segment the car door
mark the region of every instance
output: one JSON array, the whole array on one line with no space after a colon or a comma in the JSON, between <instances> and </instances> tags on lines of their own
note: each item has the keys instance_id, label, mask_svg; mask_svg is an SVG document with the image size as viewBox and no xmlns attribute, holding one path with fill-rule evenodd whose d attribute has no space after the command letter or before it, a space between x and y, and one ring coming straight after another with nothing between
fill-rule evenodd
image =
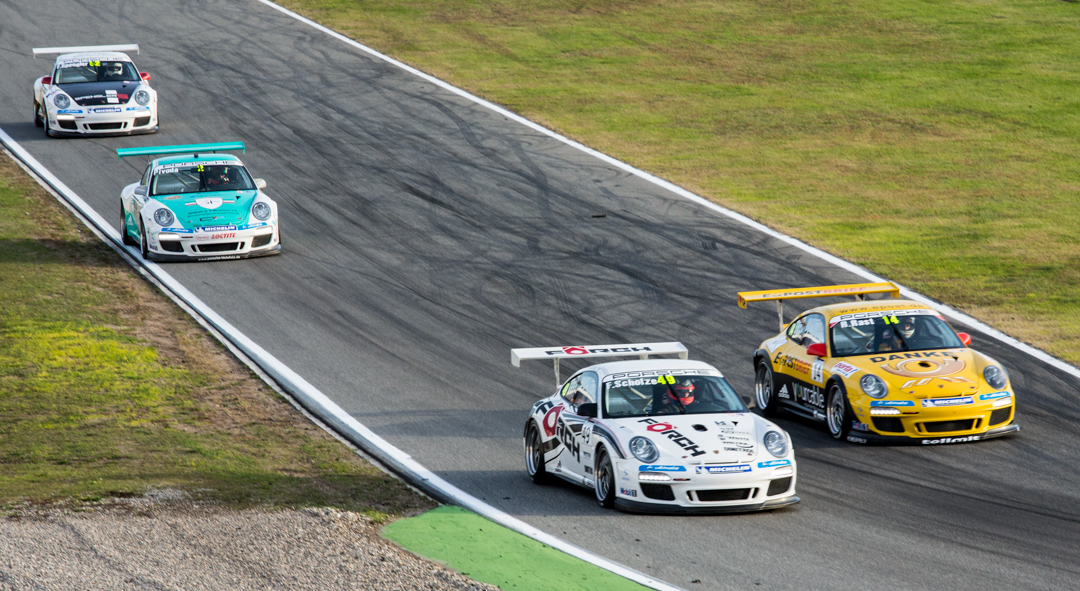
<instances>
[{"instance_id":1,"label":"car door","mask_svg":"<svg viewBox=\"0 0 1080 591\"><path fill-rule=\"evenodd\" d=\"M598 377L594 371L584 371L568 379L560 393L566 404L566 409L560 414L556 435L565 448L560 461L561 471L574 474L583 482L592 478L592 467L591 452L584 449L587 445L585 439L588 435L591 442L591 425L588 418L577 414L581 404L595 403L597 399ZM583 450L587 455L583 455Z\"/></svg>"},{"instance_id":2,"label":"car door","mask_svg":"<svg viewBox=\"0 0 1080 591\"><path fill-rule=\"evenodd\" d=\"M813 313L804 315L790 324L786 334L787 340L777 351L773 359L774 374L777 378L777 395L779 400L793 406L804 414L819 419L823 419L825 406L824 393L824 361L807 353L807 346L816 343L826 343L825 319L822 314Z\"/></svg>"}]
</instances>

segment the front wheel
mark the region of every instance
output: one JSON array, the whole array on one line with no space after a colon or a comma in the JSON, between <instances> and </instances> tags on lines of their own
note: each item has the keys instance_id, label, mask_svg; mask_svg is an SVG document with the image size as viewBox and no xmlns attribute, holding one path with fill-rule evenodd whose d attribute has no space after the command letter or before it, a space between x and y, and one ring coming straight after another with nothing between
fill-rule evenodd
<instances>
[{"instance_id":1,"label":"front wheel","mask_svg":"<svg viewBox=\"0 0 1080 591\"><path fill-rule=\"evenodd\" d=\"M755 386L756 404L761 410L763 415L770 417L776 416L778 412L775 388L774 374L768 360L763 358L759 360L755 378Z\"/></svg>"},{"instance_id":2,"label":"front wheel","mask_svg":"<svg viewBox=\"0 0 1080 591\"><path fill-rule=\"evenodd\" d=\"M831 436L835 439L844 439L852 428L853 413L848 402L845 389L840 382L834 382L829 389L826 411L827 424Z\"/></svg>"},{"instance_id":3,"label":"front wheel","mask_svg":"<svg viewBox=\"0 0 1080 591\"><path fill-rule=\"evenodd\" d=\"M548 479L544 458L543 444L539 429L534 421L530 420L526 430L525 439L525 457L527 470L534 484L542 485L547 483Z\"/></svg>"},{"instance_id":4,"label":"front wheel","mask_svg":"<svg viewBox=\"0 0 1080 591\"><path fill-rule=\"evenodd\" d=\"M594 482L596 497L599 505L605 508L610 508L614 507L615 497L615 481L613 467L607 452L601 448L598 452L595 473L595 484Z\"/></svg>"},{"instance_id":5,"label":"front wheel","mask_svg":"<svg viewBox=\"0 0 1080 591\"><path fill-rule=\"evenodd\" d=\"M144 260L149 260L150 256L149 257L148 241L144 225L140 222L139 226L140 232L140 245L141 255Z\"/></svg>"}]
</instances>

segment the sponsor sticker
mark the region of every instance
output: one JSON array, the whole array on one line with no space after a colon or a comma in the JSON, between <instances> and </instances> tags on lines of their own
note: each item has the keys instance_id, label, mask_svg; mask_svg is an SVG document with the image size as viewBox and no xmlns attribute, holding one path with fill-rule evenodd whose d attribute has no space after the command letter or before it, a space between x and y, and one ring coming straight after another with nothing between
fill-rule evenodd
<instances>
[{"instance_id":1,"label":"sponsor sticker","mask_svg":"<svg viewBox=\"0 0 1080 591\"><path fill-rule=\"evenodd\" d=\"M775 460L762 462L758 462L757 465L758 468L764 468L784 466L790 465L792 461L784 459L785 460Z\"/></svg>"},{"instance_id":2,"label":"sponsor sticker","mask_svg":"<svg viewBox=\"0 0 1080 591\"><path fill-rule=\"evenodd\" d=\"M676 472L684 472L687 470L684 466L677 465L639 465L639 471L653 471Z\"/></svg>"},{"instance_id":3,"label":"sponsor sticker","mask_svg":"<svg viewBox=\"0 0 1080 591\"><path fill-rule=\"evenodd\" d=\"M831 369L832 373L841 375L845 378L849 378L856 373L860 369L844 361L839 361Z\"/></svg>"},{"instance_id":4,"label":"sponsor sticker","mask_svg":"<svg viewBox=\"0 0 1080 591\"><path fill-rule=\"evenodd\" d=\"M862 431L869 431L869 428L867 424L860 422L856 420L852 420L852 429Z\"/></svg>"},{"instance_id":5,"label":"sponsor sticker","mask_svg":"<svg viewBox=\"0 0 1080 591\"><path fill-rule=\"evenodd\" d=\"M624 496L637 497L637 491L634 489L620 488L620 494Z\"/></svg>"},{"instance_id":6,"label":"sponsor sticker","mask_svg":"<svg viewBox=\"0 0 1080 591\"><path fill-rule=\"evenodd\" d=\"M1003 392L998 392L980 395L979 398L981 400L994 400L1010 396L1011 394L1006 391L1001 391Z\"/></svg>"},{"instance_id":7,"label":"sponsor sticker","mask_svg":"<svg viewBox=\"0 0 1080 591\"><path fill-rule=\"evenodd\" d=\"M939 316L934 310L926 309L907 309L905 310L882 310L859 312L837 316L830 319L830 327L840 323L842 327L866 325L872 324L872 321L868 323L859 321L890 316L920 316L924 315Z\"/></svg>"},{"instance_id":8,"label":"sponsor sticker","mask_svg":"<svg viewBox=\"0 0 1080 591\"><path fill-rule=\"evenodd\" d=\"M877 400L875 401L871 401L870 406L873 407L913 407L915 402L908 400Z\"/></svg>"},{"instance_id":9,"label":"sponsor sticker","mask_svg":"<svg viewBox=\"0 0 1080 591\"><path fill-rule=\"evenodd\" d=\"M233 231L237 230L236 225L225 225L221 226L211 226L196 228L202 232L210 232Z\"/></svg>"},{"instance_id":10,"label":"sponsor sticker","mask_svg":"<svg viewBox=\"0 0 1080 591\"><path fill-rule=\"evenodd\" d=\"M695 457L707 453L700 449L699 446L690 439L676 430L671 424L659 422L650 418L645 418L637 422L648 425L647 430L654 433L658 433L667 436L672 442L681 447L684 451L689 452L691 457Z\"/></svg>"},{"instance_id":11,"label":"sponsor sticker","mask_svg":"<svg viewBox=\"0 0 1080 591\"><path fill-rule=\"evenodd\" d=\"M778 397L785 399L790 399L790 394L788 391L787 384L784 384L778 393Z\"/></svg>"},{"instance_id":12,"label":"sponsor sticker","mask_svg":"<svg viewBox=\"0 0 1080 591\"><path fill-rule=\"evenodd\" d=\"M548 355L557 355L561 354L574 355L583 355L605 353L643 353L652 351L651 347L623 347L601 348L589 348L582 346L568 346L556 349L544 351Z\"/></svg>"},{"instance_id":13,"label":"sponsor sticker","mask_svg":"<svg viewBox=\"0 0 1080 591\"><path fill-rule=\"evenodd\" d=\"M863 444L868 442L865 438L848 435L847 437L847 441L854 443L859 443Z\"/></svg>"},{"instance_id":14,"label":"sponsor sticker","mask_svg":"<svg viewBox=\"0 0 1080 591\"><path fill-rule=\"evenodd\" d=\"M975 401L972 396L965 396L963 397L959 397L935 399L925 399L921 401L921 406L924 408L957 406L971 404Z\"/></svg>"},{"instance_id":15,"label":"sponsor sticker","mask_svg":"<svg viewBox=\"0 0 1080 591\"><path fill-rule=\"evenodd\" d=\"M981 435L969 435L971 436L959 437L949 437L937 439L925 439L921 440L921 444L926 445L948 444L972 442L977 441L981 439Z\"/></svg>"},{"instance_id":16,"label":"sponsor sticker","mask_svg":"<svg viewBox=\"0 0 1080 591\"><path fill-rule=\"evenodd\" d=\"M136 106L134 107L128 107L127 106L126 111L142 111L146 110L147 111L151 109L149 107L141 106Z\"/></svg>"},{"instance_id":17,"label":"sponsor sticker","mask_svg":"<svg viewBox=\"0 0 1080 591\"><path fill-rule=\"evenodd\" d=\"M703 469L706 473L715 474L743 473L752 471L750 465L742 465L707 466L699 467L699 470Z\"/></svg>"},{"instance_id":18,"label":"sponsor sticker","mask_svg":"<svg viewBox=\"0 0 1080 591\"><path fill-rule=\"evenodd\" d=\"M91 112L96 113L117 113L121 112L121 109L117 107L106 107L104 108L97 108L91 109Z\"/></svg>"},{"instance_id":19,"label":"sponsor sticker","mask_svg":"<svg viewBox=\"0 0 1080 591\"><path fill-rule=\"evenodd\" d=\"M79 109L62 109L57 111L58 114L78 114L83 113L83 110Z\"/></svg>"}]
</instances>

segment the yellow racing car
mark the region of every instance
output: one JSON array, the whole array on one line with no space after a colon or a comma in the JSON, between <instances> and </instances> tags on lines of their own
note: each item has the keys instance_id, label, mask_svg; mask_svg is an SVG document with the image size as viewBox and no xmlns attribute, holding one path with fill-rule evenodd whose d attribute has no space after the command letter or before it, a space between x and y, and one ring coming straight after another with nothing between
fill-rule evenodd
<instances>
[{"instance_id":1,"label":"yellow racing car","mask_svg":"<svg viewBox=\"0 0 1080 591\"><path fill-rule=\"evenodd\" d=\"M738 293L741 309L751 302L776 301L782 333L763 342L754 355L756 404L766 416L774 416L781 410L825 422L832 437L855 443L885 442L930 445L970 442L1010 434L1020 429L1014 422L1015 398L1006 370L993 359L968 347L971 341L969 334L955 332L939 313L925 304L899 299L864 300L869 294L887 294L899 298L899 289L891 282ZM783 300L855 295L855 302L822 306L802 313L792 323L783 323Z\"/></svg>"}]
</instances>

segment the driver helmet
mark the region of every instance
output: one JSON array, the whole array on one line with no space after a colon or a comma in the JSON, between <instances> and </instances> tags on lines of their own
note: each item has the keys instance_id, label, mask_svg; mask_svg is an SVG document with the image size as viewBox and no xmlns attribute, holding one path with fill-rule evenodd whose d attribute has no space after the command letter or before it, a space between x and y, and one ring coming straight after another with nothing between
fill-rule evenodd
<instances>
[{"instance_id":1,"label":"driver helmet","mask_svg":"<svg viewBox=\"0 0 1080 591\"><path fill-rule=\"evenodd\" d=\"M123 67L122 63L118 62L111 62L106 65L106 75L111 76L117 77L122 76L123 72Z\"/></svg>"},{"instance_id":2,"label":"driver helmet","mask_svg":"<svg viewBox=\"0 0 1080 591\"><path fill-rule=\"evenodd\" d=\"M230 181L229 173L227 168L223 168L210 176L208 180L211 185L215 186L228 184Z\"/></svg>"},{"instance_id":3,"label":"driver helmet","mask_svg":"<svg viewBox=\"0 0 1080 591\"><path fill-rule=\"evenodd\" d=\"M695 398L694 393L695 387L689 378L682 382L674 385L671 388L672 392L668 395L674 395L683 406L691 404Z\"/></svg>"},{"instance_id":4,"label":"driver helmet","mask_svg":"<svg viewBox=\"0 0 1080 591\"><path fill-rule=\"evenodd\" d=\"M911 338L914 334L916 325L914 316L902 316L899 323L898 330L901 336L906 339Z\"/></svg>"}]
</instances>

